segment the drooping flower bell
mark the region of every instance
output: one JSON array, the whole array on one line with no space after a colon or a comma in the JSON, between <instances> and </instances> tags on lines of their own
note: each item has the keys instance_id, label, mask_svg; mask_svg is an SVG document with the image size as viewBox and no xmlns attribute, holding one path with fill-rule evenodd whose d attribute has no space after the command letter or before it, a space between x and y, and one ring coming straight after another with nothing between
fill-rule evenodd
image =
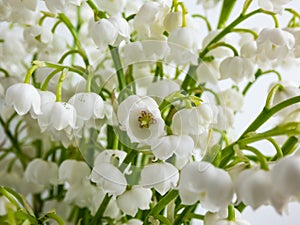
<instances>
[{"instance_id":1,"label":"drooping flower bell","mask_svg":"<svg viewBox=\"0 0 300 225\"><path fill-rule=\"evenodd\" d=\"M29 111L35 119L36 115L37 115L41 114L41 98L37 90L33 85L25 83L16 83L8 88L6 92L5 101L7 105L13 106L14 110L21 116L27 114Z\"/></svg>"},{"instance_id":2,"label":"drooping flower bell","mask_svg":"<svg viewBox=\"0 0 300 225\"><path fill-rule=\"evenodd\" d=\"M206 209L212 212L216 212L223 208L225 208L231 203L233 196L233 185L230 177L228 173L221 169L215 167L211 164L203 161L201 162L193 162L187 165L181 172L179 184L178 188L179 190L179 195L181 199L183 204L190 205L194 205L197 201L201 201L201 206Z\"/></svg>"}]
</instances>

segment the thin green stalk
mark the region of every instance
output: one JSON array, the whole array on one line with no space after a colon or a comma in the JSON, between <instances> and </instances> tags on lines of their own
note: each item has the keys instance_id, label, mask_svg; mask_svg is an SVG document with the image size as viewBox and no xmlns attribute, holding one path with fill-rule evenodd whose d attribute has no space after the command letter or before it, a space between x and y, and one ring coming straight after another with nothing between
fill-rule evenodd
<instances>
[{"instance_id":1,"label":"thin green stalk","mask_svg":"<svg viewBox=\"0 0 300 225\"><path fill-rule=\"evenodd\" d=\"M227 220L232 221L236 220L235 219L235 209L233 205L232 204L228 206L228 215Z\"/></svg>"},{"instance_id":2,"label":"thin green stalk","mask_svg":"<svg viewBox=\"0 0 300 225\"><path fill-rule=\"evenodd\" d=\"M115 68L117 75L118 80L119 88L120 91L124 89L126 86L125 78L123 69L120 58L119 54L118 47L116 47L109 45L110 52L114 63Z\"/></svg>"},{"instance_id":3,"label":"thin green stalk","mask_svg":"<svg viewBox=\"0 0 300 225\"><path fill-rule=\"evenodd\" d=\"M298 12L291 8L285 8L285 12L286 11L290 13L296 17L300 19L300 14Z\"/></svg>"},{"instance_id":4,"label":"thin green stalk","mask_svg":"<svg viewBox=\"0 0 300 225\"><path fill-rule=\"evenodd\" d=\"M102 218L106 208L110 201L112 197L113 196L108 196L108 194L106 194L103 201L102 202L95 215L93 219L92 220L90 225L98 225L103 223L100 222Z\"/></svg>"},{"instance_id":5,"label":"thin green stalk","mask_svg":"<svg viewBox=\"0 0 300 225\"><path fill-rule=\"evenodd\" d=\"M191 16L194 18L201 18L206 24L208 31L211 31L212 29L211 25L208 19L206 19L208 18L204 16L199 14L195 14Z\"/></svg>"},{"instance_id":6,"label":"thin green stalk","mask_svg":"<svg viewBox=\"0 0 300 225\"><path fill-rule=\"evenodd\" d=\"M60 77L57 85L56 94L56 100L57 102L61 102L62 100L62 84L66 77L68 71L67 69L63 69L63 70Z\"/></svg>"},{"instance_id":7,"label":"thin green stalk","mask_svg":"<svg viewBox=\"0 0 300 225\"><path fill-rule=\"evenodd\" d=\"M271 137L267 138L267 139L274 147L276 151L276 158L279 159L277 158L281 158L283 157L283 153L282 150L276 141Z\"/></svg>"},{"instance_id":8,"label":"thin green stalk","mask_svg":"<svg viewBox=\"0 0 300 225\"><path fill-rule=\"evenodd\" d=\"M271 117L278 112L283 109L289 106L300 102L300 95L286 100L276 105L269 109L265 107L264 108L260 114L258 116L251 124L243 133L239 139L240 139L250 132L255 131Z\"/></svg>"},{"instance_id":9,"label":"thin green stalk","mask_svg":"<svg viewBox=\"0 0 300 225\"><path fill-rule=\"evenodd\" d=\"M176 190L171 190L154 206L146 216L144 219L143 225L147 225L148 224L148 220L150 216L159 214L170 202L178 196L178 191Z\"/></svg>"},{"instance_id":10,"label":"thin green stalk","mask_svg":"<svg viewBox=\"0 0 300 225\"><path fill-rule=\"evenodd\" d=\"M265 156L257 149L251 146L247 145L242 148L248 151L250 151L256 155L258 160L260 161L261 169L266 170L268 171L269 169L267 161Z\"/></svg>"},{"instance_id":11,"label":"thin green stalk","mask_svg":"<svg viewBox=\"0 0 300 225\"><path fill-rule=\"evenodd\" d=\"M247 33L251 34L253 37L255 41L258 37L258 34L254 31L249 29L243 28L234 28L236 29L232 29L232 32Z\"/></svg>"},{"instance_id":12,"label":"thin green stalk","mask_svg":"<svg viewBox=\"0 0 300 225\"><path fill-rule=\"evenodd\" d=\"M217 42L217 43L210 45L208 49L210 51L216 48L221 47L225 47L231 49L234 54L234 56L238 56L239 54L237 50L232 45L225 42Z\"/></svg>"},{"instance_id":13,"label":"thin green stalk","mask_svg":"<svg viewBox=\"0 0 300 225\"><path fill-rule=\"evenodd\" d=\"M35 64L28 70L28 71L24 80L24 83L26 83L30 84L30 80L32 75L39 66Z\"/></svg>"},{"instance_id":14,"label":"thin green stalk","mask_svg":"<svg viewBox=\"0 0 300 225\"><path fill-rule=\"evenodd\" d=\"M10 76L8 72L8 71L2 68L0 68L0 73L1 71L4 75L4 76L8 78Z\"/></svg>"},{"instance_id":15,"label":"thin green stalk","mask_svg":"<svg viewBox=\"0 0 300 225\"><path fill-rule=\"evenodd\" d=\"M175 219L174 224L175 225L179 225L183 223L184 221L189 215L191 213L196 209L197 205L193 205L191 206L186 206L182 213L178 215L179 216Z\"/></svg>"},{"instance_id":16,"label":"thin green stalk","mask_svg":"<svg viewBox=\"0 0 300 225\"><path fill-rule=\"evenodd\" d=\"M58 62L60 64L62 64L66 58L70 55L77 54L81 56L86 66L90 65L89 64L89 63L88 59L85 59L85 55L82 53L83 52L76 49L72 49L68 51L62 55Z\"/></svg>"},{"instance_id":17,"label":"thin green stalk","mask_svg":"<svg viewBox=\"0 0 300 225\"><path fill-rule=\"evenodd\" d=\"M52 71L47 77L43 83L41 87L42 92L43 91L46 91L47 89L47 87L50 81L57 73L61 71L61 69L56 69Z\"/></svg>"}]
</instances>

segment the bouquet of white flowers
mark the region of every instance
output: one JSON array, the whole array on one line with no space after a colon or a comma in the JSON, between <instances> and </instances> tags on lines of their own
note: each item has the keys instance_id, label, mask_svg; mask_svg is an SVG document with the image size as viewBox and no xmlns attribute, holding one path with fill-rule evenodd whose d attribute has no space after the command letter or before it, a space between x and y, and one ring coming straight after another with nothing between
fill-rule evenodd
<instances>
[{"instance_id":1,"label":"bouquet of white flowers","mask_svg":"<svg viewBox=\"0 0 300 225\"><path fill-rule=\"evenodd\" d=\"M232 0L199 0L192 5L190 1L107 0L0 0L0 134L0 224L7 225L71 224L82 225L117 224L131 225L162 224L170 225L193 224L202 221L206 225L250 225L240 214L249 206L255 209L263 205L271 205L279 213L283 212L290 201L300 200L300 157L296 152L299 145L300 129L300 78L294 83L289 83L287 67L300 66L300 14L290 5L289 0L247 0L239 2ZM247 95L254 91L257 99L265 103L253 120L247 122L247 129L235 130L236 122L247 102ZM259 92L253 87L262 81L264 76L272 76L272 82L265 81L264 87L269 93ZM256 23L255 27L245 23L256 17L271 22L269 26Z\"/></svg>"}]
</instances>

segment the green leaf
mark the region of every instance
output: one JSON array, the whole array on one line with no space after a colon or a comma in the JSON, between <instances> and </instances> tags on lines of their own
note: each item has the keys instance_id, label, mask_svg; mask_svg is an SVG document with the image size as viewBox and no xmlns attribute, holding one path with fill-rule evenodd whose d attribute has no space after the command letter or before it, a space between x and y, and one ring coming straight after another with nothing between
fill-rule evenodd
<instances>
[{"instance_id":1,"label":"green leaf","mask_svg":"<svg viewBox=\"0 0 300 225\"><path fill-rule=\"evenodd\" d=\"M227 21L229 17L236 2L236 0L224 0L223 3L221 13L219 19L218 25L218 29L225 27Z\"/></svg>"}]
</instances>

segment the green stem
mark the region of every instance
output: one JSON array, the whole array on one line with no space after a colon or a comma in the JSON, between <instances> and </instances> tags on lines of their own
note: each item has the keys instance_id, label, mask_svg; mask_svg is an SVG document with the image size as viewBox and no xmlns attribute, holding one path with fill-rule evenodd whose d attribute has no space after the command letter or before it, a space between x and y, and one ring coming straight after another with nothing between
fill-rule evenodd
<instances>
[{"instance_id":1,"label":"green stem","mask_svg":"<svg viewBox=\"0 0 300 225\"><path fill-rule=\"evenodd\" d=\"M285 8L285 12L286 11L290 13L296 17L300 19L300 14L298 12L291 8Z\"/></svg>"},{"instance_id":2,"label":"green stem","mask_svg":"<svg viewBox=\"0 0 300 225\"><path fill-rule=\"evenodd\" d=\"M236 0L223 0L223 3L220 16L219 19L217 28L219 29L224 27L229 17L236 2Z\"/></svg>"},{"instance_id":3,"label":"green stem","mask_svg":"<svg viewBox=\"0 0 300 225\"><path fill-rule=\"evenodd\" d=\"M182 27L186 27L186 18L187 10L183 2L179 2L178 5L179 6L181 7L182 11Z\"/></svg>"},{"instance_id":4,"label":"green stem","mask_svg":"<svg viewBox=\"0 0 300 225\"><path fill-rule=\"evenodd\" d=\"M203 19L206 24L208 31L211 31L212 29L211 25L208 19L206 19L208 18L204 16L199 14L195 14L191 16L194 18L199 18Z\"/></svg>"},{"instance_id":5,"label":"green stem","mask_svg":"<svg viewBox=\"0 0 300 225\"><path fill-rule=\"evenodd\" d=\"M236 29L232 29L232 33L233 32L248 33L252 35L255 40L258 38L258 34L254 31L249 29L243 28L234 28Z\"/></svg>"},{"instance_id":6,"label":"green stem","mask_svg":"<svg viewBox=\"0 0 300 225\"><path fill-rule=\"evenodd\" d=\"M243 137L248 133L256 130L263 124L271 117L278 112L283 109L289 106L300 102L300 95L286 100L276 105L269 109L265 107L264 108L260 114L258 116L251 124L243 133L241 136L242 137Z\"/></svg>"},{"instance_id":7,"label":"green stem","mask_svg":"<svg viewBox=\"0 0 300 225\"><path fill-rule=\"evenodd\" d=\"M8 78L10 76L7 70L6 70L2 68L0 68L0 72L2 72L5 76L6 77Z\"/></svg>"},{"instance_id":8,"label":"green stem","mask_svg":"<svg viewBox=\"0 0 300 225\"><path fill-rule=\"evenodd\" d=\"M158 80L159 76L162 80L163 76L163 65L161 61L158 61L156 64L155 74L154 75L153 82L159 81Z\"/></svg>"},{"instance_id":9,"label":"green stem","mask_svg":"<svg viewBox=\"0 0 300 225\"><path fill-rule=\"evenodd\" d=\"M283 153L281 148L280 147L274 139L270 137L271 138L267 138L268 141L273 145L276 150L276 154L277 152L276 156L277 160L278 158L282 158L283 157Z\"/></svg>"},{"instance_id":10,"label":"green stem","mask_svg":"<svg viewBox=\"0 0 300 225\"><path fill-rule=\"evenodd\" d=\"M125 78L123 69L120 58L119 54L118 47L116 47L109 45L110 52L113 60L117 75L119 85L119 89L120 91L124 89L126 86Z\"/></svg>"},{"instance_id":11,"label":"green stem","mask_svg":"<svg viewBox=\"0 0 300 225\"><path fill-rule=\"evenodd\" d=\"M28 70L28 71L24 80L24 83L26 83L30 84L30 80L32 75L34 72L39 66L35 64Z\"/></svg>"},{"instance_id":12,"label":"green stem","mask_svg":"<svg viewBox=\"0 0 300 225\"><path fill-rule=\"evenodd\" d=\"M113 196L108 196L108 194L106 194L103 201L102 202L96 213L96 214L91 222L91 224L89 225L99 225L99 221L101 221L101 217L102 218L107 206L109 203L112 197Z\"/></svg>"},{"instance_id":13,"label":"green stem","mask_svg":"<svg viewBox=\"0 0 300 225\"><path fill-rule=\"evenodd\" d=\"M93 75L93 70L92 66L89 65L87 68L88 72L88 75L86 83L86 92L91 92L91 86Z\"/></svg>"},{"instance_id":14,"label":"green stem","mask_svg":"<svg viewBox=\"0 0 300 225\"><path fill-rule=\"evenodd\" d=\"M178 216L174 222L174 225L178 225L182 224L183 221L184 223L185 218L189 216L188 215L194 211L197 206L198 205L191 205L193 206L189 206L185 207L185 208L182 213Z\"/></svg>"},{"instance_id":15,"label":"green stem","mask_svg":"<svg viewBox=\"0 0 300 225\"><path fill-rule=\"evenodd\" d=\"M146 216L144 220L143 225L147 225L148 223L148 218L152 215L156 215L160 213L170 202L178 196L178 191L176 190L171 190L154 206Z\"/></svg>"},{"instance_id":16,"label":"green stem","mask_svg":"<svg viewBox=\"0 0 300 225\"><path fill-rule=\"evenodd\" d=\"M49 218L54 220L60 225L65 225L65 224L62 218L60 218L57 214L53 213L48 213L44 215L40 220L41 221L46 220L46 222Z\"/></svg>"},{"instance_id":17,"label":"green stem","mask_svg":"<svg viewBox=\"0 0 300 225\"><path fill-rule=\"evenodd\" d=\"M67 57L70 55L77 54L79 54L82 58L86 66L90 65L89 64L89 63L88 59L84 58L87 57L82 53L83 52L76 49L72 49L68 51L62 55L58 62L60 64L62 64L66 58Z\"/></svg>"},{"instance_id":18,"label":"green stem","mask_svg":"<svg viewBox=\"0 0 300 225\"><path fill-rule=\"evenodd\" d=\"M228 215L227 220L232 221L236 220L235 219L235 209L233 205L229 205L228 208Z\"/></svg>"},{"instance_id":19,"label":"green stem","mask_svg":"<svg viewBox=\"0 0 300 225\"><path fill-rule=\"evenodd\" d=\"M62 84L66 77L68 71L69 70L65 68L62 72L57 85L56 96L56 100L57 102L61 102L62 100Z\"/></svg>"},{"instance_id":20,"label":"green stem","mask_svg":"<svg viewBox=\"0 0 300 225\"><path fill-rule=\"evenodd\" d=\"M237 50L230 44L223 42L217 42L217 43L210 45L208 49L210 51L216 48L221 47L226 47L230 49L234 54L234 56L238 56L239 55Z\"/></svg>"},{"instance_id":21,"label":"green stem","mask_svg":"<svg viewBox=\"0 0 300 225\"><path fill-rule=\"evenodd\" d=\"M242 14L245 14L251 4L253 0L245 0L243 7L243 9Z\"/></svg>"},{"instance_id":22,"label":"green stem","mask_svg":"<svg viewBox=\"0 0 300 225\"><path fill-rule=\"evenodd\" d=\"M258 160L260 161L261 169L266 170L268 171L269 169L267 161L265 156L257 149L251 146L245 145L247 146L245 146L242 148L253 153L256 155Z\"/></svg>"},{"instance_id":23,"label":"green stem","mask_svg":"<svg viewBox=\"0 0 300 225\"><path fill-rule=\"evenodd\" d=\"M56 69L50 73L45 80L42 85L41 88L42 91L46 91L47 89L47 87L50 81L57 73L61 71L61 69Z\"/></svg>"}]
</instances>

